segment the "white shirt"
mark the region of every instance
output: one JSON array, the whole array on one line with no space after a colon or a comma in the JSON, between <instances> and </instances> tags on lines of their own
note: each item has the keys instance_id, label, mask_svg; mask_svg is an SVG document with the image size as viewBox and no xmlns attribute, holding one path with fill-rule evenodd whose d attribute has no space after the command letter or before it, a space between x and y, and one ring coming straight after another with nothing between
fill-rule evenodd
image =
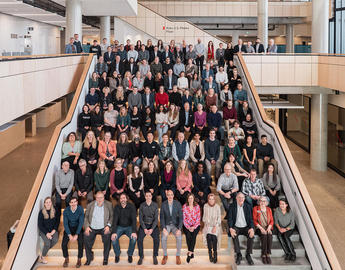
<instances>
[{"instance_id":1,"label":"white shirt","mask_svg":"<svg viewBox=\"0 0 345 270\"><path fill-rule=\"evenodd\" d=\"M188 79L185 77L180 77L179 79L178 77L177 83L177 87L180 89L187 89L188 87Z\"/></svg>"},{"instance_id":2,"label":"white shirt","mask_svg":"<svg viewBox=\"0 0 345 270\"><path fill-rule=\"evenodd\" d=\"M239 228L243 228L247 226L247 221L246 223L244 212L243 205L241 206L237 205L237 214L235 226Z\"/></svg>"},{"instance_id":3,"label":"white shirt","mask_svg":"<svg viewBox=\"0 0 345 270\"><path fill-rule=\"evenodd\" d=\"M224 84L228 83L228 77L227 73L223 71L224 72L217 72L216 75L216 82L219 83L226 83Z\"/></svg>"}]
</instances>

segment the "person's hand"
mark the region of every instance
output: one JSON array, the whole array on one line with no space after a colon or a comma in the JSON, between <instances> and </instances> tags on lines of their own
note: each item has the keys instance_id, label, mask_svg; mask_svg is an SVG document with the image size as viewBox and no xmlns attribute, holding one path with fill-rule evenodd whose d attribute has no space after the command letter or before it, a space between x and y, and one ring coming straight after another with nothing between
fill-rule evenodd
<instances>
[{"instance_id":1,"label":"person's hand","mask_svg":"<svg viewBox=\"0 0 345 270\"><path fill-rule=\"evenodd\" d=\"M132 233L131 235L131 239L136 239L137 238L137 234L136 233Z\"/></svg>"},{"instance_id":2,"label":"person's hand","mask_svg":"<svg viewBox=\"0 0 345 270\"><path fill-rule=\"evenodd\" d=\"M264 158L265 162L267 162L271 159L269 157L265 156Z\"/></svg>"},{"instance_id":3,"label":"person's hand","mask_svg":"<svg viewBox=\"0 0 345 270\"><path fill-rule=\"evenodd\" d=\"M76 235L73 236L73 240L71 241L77 241L78 237L77 233Z\"/></svg>"},{"instance_id":4,"label":"person's hand","mask_svg":"<svg viewBox=\"0 0 345 270\"><path fill-rule=\"evenodd\" d=\"M148 232L149 235L151 235L153 231L153 229L149 229Z\"/></svg>"},{"instance_id":5,"label":"person's hand","mask_svg":"<svg viewBox=\"0 0 345 270\"><path fill-rule=\"evenodd\" d=\"M237 235L236 231L235 230L235 229L230 228L230 233L232 238L235 238Z\"/></svg>"},{"instance_id":6,"label":"person's hand","mask_svg":"<svg viewBox=\"0 0 345 270\"><path fill-rule=\"evenodd\" d=\"M192 232L196 229L194 227L190 227L189 230L191 232Z\"/></svg>"},{"instance_id":7,"label":"person's hand","mask_svg":"<svg viewBox=\"0 0 345 270\"><path fill-rule=\"evenodd\" d=\"M60 194L61 199L64 200L65 200L67 195L65 194Z\"/></svg>"},{"instance_id":8,"label":"person's hand","mask_svg":"<svg viewBox=\"0 0 345 270\"><path fill-rule=\"evenodd\" d=\"M249 237L252 238L254 237L254 229L252 228L250 228L248 232L249 233Z\"/></svg>"},{"instance_id":9,"label":"person's hand","mask_svg":"<svg viewBox=\"0 0 345 270\"><path fill-rule=\"evenodd\" d=\"M216 233L216 226L213 227L211 232L214 234Z\"/></svg>"},{"instance_id":10,"label":"person's hand","mask_svg":"<svg viewBox=\"0 0 345 270\"><path fill-rule=\"evenodd\" d=\"M224 197L228 199L232 198L231 197L231 196L230 192L226 192L225 194L224 192Z\"/></svg>"},{"instance_id":11,"label":"person's hand","mask_svg":"<svg viewBox=\"0 0 345 270\"><path fill-rule=\"evenodd\" d=\"M73 241L73 237L70 233L70 235L68 235L70 241Z\"/></svg>"},{"instance_id":12,"label":"person's hand","mask_svg":"<svg viewBox=\"0 0 345 270\"><path fill-rule=\"evenodd\" d=\"M185 191L182 189L180 191L181 195L183 195Z\"/></svg>"},{"instance_id":13,"label":"person's hand","mask_svg":"<svg viewBox=\"0 0 345 270\"><path fill-rule=\"evenodd\" d=\"M86 231L84 232L86 236L89 236L91 231L92 231L90 227L88 227L84 230Z\"/></svg>"},{"instance_id":14,"label":"person's hand","mask_svg":"<svg viewBox=\"0 0 345 270\"><path fill-rule=\"evenodd\" d=\"M103 194L105 195L106 194L106 190L102 191Z\"/></svg>"},{"instance_id":15,"label":"person's hand","mask_svg":"<svg viewBox=\"0 0 345 270\"><path fill-rule=\"evenodd\" d=\"M84 197L86 197L87 193L88 192L83 192L82 195Z\"/></svg>"},{"instance_id":16,"label":"person's hand","mask_svg":"<svg viewBox=\"0 0 345 270\"><path fill-rule=\"evenodd\" d=\"M154 193L154 189L151 188L151 189L148 190L153 194Z\"/></svg>"},{"instance_id":17,"label":"person's hand","mask_svg":"<svg viewBox=\"0 0 345 270\"><path fill-rule=\"evenodd\" d=\"M140 196L140 191L139 191L134 194L139 198Z\"/></svg>"},{"instance_id":18,"label":"person's hand","mask_svg":"<svg viewBox=\"0 0 345 270\"><path fill-rule=\"evenodd\" d=\"M139 157L135 157L134 159L133 157L133 162L136 162L137 161Z\"/></svg>"},{"instance_id":19,"label":"person's hand","mask_svg":"<svg viewBox=\"0 0 345 270\"><path fill-rule=\"evenodd\" d=\"M284 233L288 230L285 228L280 228L280 232L283 233Z\"/></svg>"},{"instance_id":20,"label":"person's hand","mask_svg":"<svg viewBox=\"0 0 345 270\"><path fill-rule=\"evenodd\" d=\"M146 235L150 234L149 233L149 230L148 229L144 229L145 236Z\"/></svg>"},{"instance_id":21,"label":"person's hand","mask_svg":"<svg viewBox=\"0 0 345 270\"><path fill-rule=\"evenodd\" d=\"M110 233L110 229L109 226L105 226L104 230L104 234L109 234Z\"/></svg>"},{"instance_id":22,"label":"person's hand","mask_svg":"<svg viewBox=\"0 0 345 270\"><path fill-rule=\"evenodd\" d=\"M114 232L111 236L111 240L114 241L116 240L117 236L116 232L115 234Z\"/></svg>"},{"instance_id":23,"label":"person's hand","mask_svg":"<svg viewBox=\"0 0 345 270\"><path fill-rule=\"evenodd\" d=\"M201 198L202 197L204 193L200 191L199 190L198 194Z\"/></svg>"},{"instance_id":24,"label":"person's hand","mask_svg":"<svg viewBox=\"0 0 345 270\"><path fill-rule=\"evenodd\" d=\"M176 236L180 236L181 234L181 230L177 230L176 232Z\"/></svg>"},{"instance_id":25,"label":"person's hand","mask_svg":"<svg viewBox=\"0 0 345 270\"><path fill-rule=\"evenodd\" d=\"M163 234L166 236L168 236L168 232L164 227L163 232Z\"/></svg>"},{"instance_id":26,"label":"person's hand","mask_svg":"<svg viewBox=\"0 0 345 270\"><path fill-rule=\"evenodd\" d=\"M265 229L261 227L259 228L261 233L265 235L267 234L266 230L263 230Z\"/></svg>"},{"instance_id":27,"label":"person's hand","mask_svg":"<svg viewBox=\"0 0 345 270\"><path fill-rule=\"evenodd\" d=\"M82 195L81 191L78 191L78 196L81 197Z\"/></svg>"},{"instance_id":28,"label":"person's hand","mask_svg":"<svg viewBox=\"0 0 345 270\"><path fill-rule=\"evenodd\" d=\"M51 233L48 232L46 235L46 236L50 241L52 238L52 237Z\"/></svg>"},{"instance_id":29,"label":"person's hand","mask_svg":"<svg viewBox=\"0 0 345 270\"><path fill-rule=\"evenodd\" d=\"M215 164L216 162L217 161L213 160L212 159L211 164Z\"/></svg>"},{"instance_id":30,"label":"person's hand","mask_svg":"<svg viewBox=\"0 0 345 270\"><path fill-rule=\"evenodd\" d=\"M78 158L77 156L76 156L73 161L73 164L77 164Z\"/></svg>"},{"instance_id":31,"label":"person's hand","mask_svg":"<svg viewBox=\"0 0 345 270\"><path fill-rule=\"evenodd\" d=\"M267 234L272 234L272 231L270 225L267 229Z\"/></svg>"}]
</instances>

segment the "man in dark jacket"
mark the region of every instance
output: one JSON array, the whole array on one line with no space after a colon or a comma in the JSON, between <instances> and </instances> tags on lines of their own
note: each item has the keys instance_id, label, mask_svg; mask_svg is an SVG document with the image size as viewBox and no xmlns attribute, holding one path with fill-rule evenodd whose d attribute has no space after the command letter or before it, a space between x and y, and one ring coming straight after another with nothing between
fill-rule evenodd
<instances>
[{"instance_id":1,"label":"man in dark jacket","mask_svg":"<svg viewBox=\"0 0 345 270\"><path fill-rule=\"evenodd\" d=\"M255 53L265 53L265 49L263 44L261 44L261 41L258 37L256 40L255 46L254 44Z\"/></svg>"},{"instance_id":2,"label":"man in dark jacket","mask_svg":"<svg viewBox=\"0 0 345 270\"><path fill-rule=\"evenodd\" d=\"M238 266L241 262L242 257L240 249L240 245L238 236L243 235L247 236L247 243L246 258L249 265L253 265L254 263L250 255L252 252L254 237L254 227L252 211L251 207L245 203L245 196L243 193L239 192L236 197L236 202L231 204L228 213L228 222L229 230L228 235L232 237L234 243L234 247L236 255L236 263Z\"/></svg>"},{"instance_id":3,"label":"man in dark jacket","mask_svg":"<svg viewBox=\"0 0 345 270\"><path fill-rule=\"evenodd\" d=\"M192 131L193 131L194 117L193 113L188 102L185 102L183 110L180 111L179 116L179 124L180 124L179 128L181 132L190 132L189 138L188 141L190 142L193 136Z\"/></svg>"},{"instance_id":4,"label":"man in dark jacket","mask_svg":"<svg viewBox=\"0 0 345 270\"><path fill-rule=\"evenodd\" d=\"M79 167L76 171L75 174L75 183L74 181L75 187L75 191L73 196L75 197L82 198L86 198L88 202L88 203L92 201L93 201L93 182L94 182L92 169L88 166L87 167L87 163L84 159L80 159L78 163Z\"/></svg>"},{"instance_id":5,"label":"man in dark jacket","mask_svg":"<svg viewBox=\"0 0 345 270\"><path fill-rule=\"evenodd\" d=\"M278 168L278 166L277 162L274 158L274 153L273 148L271 144L267 142L267 137L264 133L261 137L261 142L257 147L258 168L259 174L259 178L262 178L265 168L267 164L271 163L273 164L275 168L275 172L277 172Z\"/></svg>"},{"instance_id":6,"label":"man in dark jacket","mask_svg":"<svg viewBox=\"0 0 345 270\"><path fill-rule=\"evenodd\" d=\"M166 91L169 91L169 94L172 90L174 85L177 85L177 77L173 74L173 70L171 68L168 70L168 74L164 76L164 87Z\"/></svg>"}]
</instances>

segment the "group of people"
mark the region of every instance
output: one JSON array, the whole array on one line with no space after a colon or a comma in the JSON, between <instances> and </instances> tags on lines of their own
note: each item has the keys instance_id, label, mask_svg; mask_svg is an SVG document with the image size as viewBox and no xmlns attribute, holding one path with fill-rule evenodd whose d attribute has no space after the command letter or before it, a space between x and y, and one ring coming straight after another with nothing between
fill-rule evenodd
<instances>
[{"instance_id":1,"label":"group of people","mask_svg":"<svg viewBox=\"0 0 345 270\"><path fill-rule=\"evenodd\" d=\"M96 235L100 233L104 245L103 264L107 266L111 242L114 249L116 264L120 259L119 239L124 233L130 240L128 250L128 262L132 263L136 242L139 253L138 265L143 264L143 239L147 234L153 238L153 263L158 264L157 258L160 240L163 251L162 265L167 264L167 237L171 232L176 238L176 263L181 264L181 254L182 232L185 236L188 248L187 262L194 258L194 250L198 233L202 230L204 243L208 247L210 261L216 263L222 233L220 205L216 204L216 195L220 196L226 215L229 236L233 238L236 252L236 263L240 264L242 259L237 235L248 235L247 262L252 265L251 252L255 229L261 238L263 263L270 264L272 233L274 224L288 261L297 259L290 237L295 227L294 216L285 198L280 196L282 189L272 145L268 143L266 135L259 135L248 101L247 92L243 89L241 78L232 59L218 58L216 62L208 61L204 64L205 48L199 39L196 45L175 45L174 41L164 47L162 43L154 47L149 40L146 47L139 40L136 46L129 43L107 48L106 52L100 56L89 83L89 91L78 119L78 131L69 133L62 147L61 168L55 174L55 205L49 196L44 202L44 206L39 215L39 229L45 245L40 259L44 264L48 250L58 241L58 228L63 200L66 205L63 215L64 231L62 245L65 267L69 265L68 241L78 241L78 268L85 248L87 266L94 258L92 250ZM85 213L79 202L85 199L88 203ZM216 186L216 192L211 192L212 178ZM126 50L126 57L122 58L121 50ZM152 62L148 65L152 51L154 55ZM112 57L115 48L119 52ZM186 57L194 52L195 57ZM157 130L158 142L154 139Z\"/></svg>"}]
</instances>

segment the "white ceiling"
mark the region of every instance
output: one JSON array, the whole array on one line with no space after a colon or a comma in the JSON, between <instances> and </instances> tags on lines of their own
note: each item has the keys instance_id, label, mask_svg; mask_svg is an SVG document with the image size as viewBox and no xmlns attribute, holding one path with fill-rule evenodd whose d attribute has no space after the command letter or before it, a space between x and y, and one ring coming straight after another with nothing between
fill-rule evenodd
<instances>
[{"instance_id":1,"label":"white ceiling","mask_svg":"<svg viewBox=\"0 0 345 270\"><path fill-rule=\"evenodd\" d=\"M19 0L0 0L0 12L15 16L22 17L36 21L47 23L53 25L62 27L66 27L66 21L65 17L34 7ZM88 16L135 16L137 13L137 0L82 0L82 14ZM65 6L65 0L53 0L56 2L64 6ZM84 24L83 23L83 28L90 30L90 27Z\"/></svg>"}]
</instances>

